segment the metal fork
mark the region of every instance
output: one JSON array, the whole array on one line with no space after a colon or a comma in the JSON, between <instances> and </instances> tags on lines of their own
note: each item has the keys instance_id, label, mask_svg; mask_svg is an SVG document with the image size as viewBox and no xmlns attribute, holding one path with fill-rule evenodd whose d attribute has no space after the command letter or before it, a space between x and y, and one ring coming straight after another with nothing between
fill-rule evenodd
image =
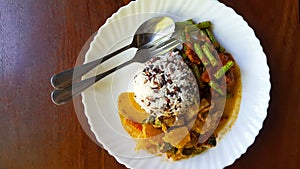
<instances>
[{"instance_id":1,"label":"metal fork","mask_svg":"<svg viewBox=\"0 0 300 169\"><path fill-rule=\"evenodd\" d=\"M91 86L103 78L119 69L120 69L134 62L144 63L150 59L152 57L156 55L162 55L170 51L176 47L180 44L181 44L180 41L174 38L170 38L169 40L156 42L156 44L151 46L148 45L147 47L137 51L133 59L130 60L105 72L78 82L75 82L70 86L61 90L54 90L51 94L51 98L54 104L60 105L64 104L79 94L83 91Z\"/></svg>"}]
</instances>

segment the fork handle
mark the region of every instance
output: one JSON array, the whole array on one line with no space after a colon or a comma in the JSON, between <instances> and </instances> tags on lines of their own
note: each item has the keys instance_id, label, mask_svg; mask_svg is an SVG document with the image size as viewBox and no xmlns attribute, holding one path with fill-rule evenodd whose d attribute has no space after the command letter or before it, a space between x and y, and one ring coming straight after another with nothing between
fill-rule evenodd
<instances>
[{"instance_id":1,"label":"fork handle","mask_svg":"<svg viewBox=\"0 0 300 169\"><path fill-rule=\"evenodd\" d=\"M75 80L77 80L92 69L94 68L101 63L102 63L116 55L122 52L131 48L132 47L131 45L127 45L110 54L107 55L102 58L95 60L86 64L80 65L57 74L53 75L51 78L51 85L56 89L62 89L67 88L67 87L72 85L72 81Z\"/></svg>"},{"instance_id":2,"label":"fork handle","mask_svg":"<svg viewBox=\"0 0 300 169\"><path fill-rule=\"evenodd\" d=\"M61 90L54 90L51 94L51 98L54 104L55 103L56 105L60 105L64 104L79 94L83 91L91 86L103 78L121 68L133 62L134 62L134 60L130 60L126 62L109 70L105 72L89 78L72 84L68 87Z\"/></svg>"}]
</instances>

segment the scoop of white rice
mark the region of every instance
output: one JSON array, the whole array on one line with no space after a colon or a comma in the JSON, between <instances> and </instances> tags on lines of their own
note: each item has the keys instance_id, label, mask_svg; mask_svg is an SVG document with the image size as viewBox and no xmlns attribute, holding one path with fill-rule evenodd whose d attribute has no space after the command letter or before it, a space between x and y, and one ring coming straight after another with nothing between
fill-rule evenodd
<instances>
[{"instance_id":1,"label":"scoop of white rice","mask_svg":"<svg viewBox=\"0 0 300 169\"><path fill-rule=\"evenodd\" d=\"M147 112L157 117L162 116L175 115L183 113L187 111L194 103L198 103L199 99L199 91L196 79L187 64L183 61L181 56L177 53L171 52L164 55L155 57L146 62L144 69L140 72L138 72L134 78L133 86L135 95L135 99L138 104Z\"/></svg>"}]
</instances>

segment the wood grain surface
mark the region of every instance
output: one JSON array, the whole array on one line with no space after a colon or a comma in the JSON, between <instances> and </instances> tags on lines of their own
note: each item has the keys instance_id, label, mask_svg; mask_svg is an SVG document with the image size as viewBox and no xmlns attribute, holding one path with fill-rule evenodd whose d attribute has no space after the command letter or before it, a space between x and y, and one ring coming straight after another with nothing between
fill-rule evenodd
<instances>
[{"instance_id":1,"label":"wood grain surface","mask_svg":"<svg viewBox=\"0 0 300 169\"><path fill-rule=\"evenodd\" d=\"M56 106L51 102L50 93L52 89L49 80L52 75L73 66L82 47L92 34L115 12L122 6L128 4L130 0L4 0L0 0L0 169L126 169L89 137L84 130L89 129L86 125L84 116L79 116L79 121L75 112L73 103L69 103L62 106ZM225 168L232 169L274 169L300 169L300 93L299 89L300 83L300 33L299 0L284 1L264 0L221 0L221 2L231 7L246 20L254 30L264 49L270 69L272 87L270 104L264 125L253 145L232 165ZM75 104L80 107L80 103Z\"/></svg>"}]
</instances>

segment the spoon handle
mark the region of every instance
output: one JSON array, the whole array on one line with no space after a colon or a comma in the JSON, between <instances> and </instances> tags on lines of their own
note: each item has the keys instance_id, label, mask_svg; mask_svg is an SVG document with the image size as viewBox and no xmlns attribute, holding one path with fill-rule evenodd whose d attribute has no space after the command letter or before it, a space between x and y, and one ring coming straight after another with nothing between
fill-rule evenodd
<instances>
[{"instance_id":1,"label":"spoon handle","mask_svg":"<svg viewBox=\"0 0 300 169\"><path fill-rule=\"evenodd\" d=\"M130 45L128 45L121 48L114 52L107 55L102 58L95 60L86 64L80 65L57 74L53 75L51 78L51 85L56 89L64 89L72 85L72 81L81 78L82 76L101 63L102 63L116 55L122 52L131 48L132 46Z\"/></svg>"},{"instance_id":2,"label":"spoon handle","mask_svg":"<svg viewBox=\"0 0 300 169\"><path fill-rule=\"evenodd\" d=\"M71 81L71 85L61 90L54 90L51 94L51 98L54 104L55 103L56 105L60 105L64 104L79 94L83 91L88 88L94 84L98 81L110 74L114 72L118 69L120 69L125 66L129 64L134 62L134 60L130 60L126 62L109 70L105 72L89 78L78 82L73 83L73 85Z\"/></svg>"}]
</instances>

